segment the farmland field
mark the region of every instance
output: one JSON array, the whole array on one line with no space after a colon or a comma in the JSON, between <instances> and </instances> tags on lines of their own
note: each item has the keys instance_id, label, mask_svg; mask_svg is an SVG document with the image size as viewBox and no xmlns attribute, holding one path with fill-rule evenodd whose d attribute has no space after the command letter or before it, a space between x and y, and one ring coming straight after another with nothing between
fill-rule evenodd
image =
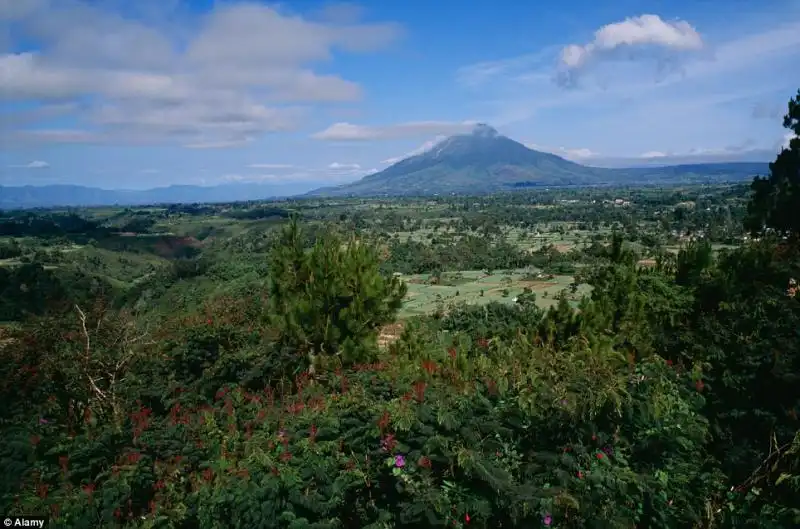
<instances>
[{"instance_id":1,"label":"farmland field","mask_svg":"<svg viewBox=\"0 0 800 529\"><path fill-rule=\"evenodd\" d=\"M513 304L515 298L528 288L536 294L536 304L545 309L557 303L557 296L563 291L568 291L574 280L573 276L557 275L552 277L532 278L536 271L517 269L509 273L499 272L490 274L480 271L467 271L444 274L439 285L431 282L431 274L398 275L408 285L408 292L399 316L402 318L416 315L429 314L439 309L444 309L453 304L463 303L473 305L478 305L494 302ZM576 293L567 295L572 305L576 305L581 296L589 292L588 285L578 285Z\"/></svg>"}]
</instances>

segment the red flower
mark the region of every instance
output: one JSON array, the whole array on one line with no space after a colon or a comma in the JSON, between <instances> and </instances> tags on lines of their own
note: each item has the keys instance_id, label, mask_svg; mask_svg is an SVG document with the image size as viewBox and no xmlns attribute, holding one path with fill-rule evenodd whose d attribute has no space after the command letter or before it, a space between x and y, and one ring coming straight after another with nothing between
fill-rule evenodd
<instances>
[{"instance_id":1,"label":"red flower","mask_svg":"<svg viewBox=\"0 0 800 529\"><path fill-rule=\"evenodd\" d=\"M581 470L577 472L577 476L579 479L583 479L584 475Z\"/></svg>"},{"instance_id":2,"label":"red flower","mask_svg":"<svg viewBox=\"0 0 800 529\"><path fill-rule=\"evenodd\" d=\"M432 374L436 371L436 366L434 362L429 360L424 360L422 363L422 368L430 374Z\"/></svg>"},{"instance_id":3,"label":"red flower","mask_svg":"<svg viewBox=\"0 0 800 529\"><path fill-rule=\"evenodd\" d=\"M468 523L470 522L470 518L469 514L465 514L465 523L469 524Z\"/></svg>"},{"instance_id":4,"label":"red flower","mask_svg":"<svg viewBox=\"0 0 800 529\"><path fill-rule=\"evenodd\" d=\"M413 388L415 393L416 399L419 402L423 402L425 390L427 386L425 382L419 381L414 384Z\"/></svg>"},{"instance_id":5,"label":"red flower","mask_svg":"<svg viewBox=\"0 0 800 529\"><path fill-rule=\"evenodd\" d=\"M209 318L207 321L208 326L209 325L212 325L213 321L212 323L212 319Z\"/></svg>"},{"instance_id":6,"label":"red flower","mask_svg":"<svg viewBox=\"0 0 800 529\"><path fill-rule=\"evenodd\" d=\"M604 454L602 453L597 453L596 456L598 460L602 460L604 458Z\"/></svg>"},{"instance_id":7,"label":"red flower","mask_svg":"<svg viewBox=\"0 0 800 529\"><path fill-rule=\"evenodd\" d=\"M456 359L457 355L457 350L453 347L452 347L448 349L448 355L449 355L451 359Z\"/></svg>"},{"instance_id":8,"label":"red flower","mask_svg":"<svg viewBox=\"0 0 800 529\"><path fill-rule=\"evenodd\" d=\"M695 384L696 389L698 392L702 392L704 388L704 384L702 380L697 380Z\"/></svg>"},{"instance_id":9,"label":"red flower","mask_svg":"<svg viewBox=\"0 0 800 529\"><path fill-rule=\"evenodd\" d=\"M668 366L672 366L673 365L673 361L671 360L667 360L666 363Z\"/></svg>"}]
</instances>

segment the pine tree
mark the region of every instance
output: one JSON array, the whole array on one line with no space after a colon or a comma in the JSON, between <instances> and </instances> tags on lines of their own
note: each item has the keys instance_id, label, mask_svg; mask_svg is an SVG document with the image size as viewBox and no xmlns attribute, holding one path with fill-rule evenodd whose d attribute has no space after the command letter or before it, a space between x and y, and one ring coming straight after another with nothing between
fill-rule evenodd
<instances>
[{"instance_id":1,"label":"pine tree","mask_svg":"<svg viewBox=\"0 0 800 529\"><path fill-rule=\"evenodd\" d=\"M270 257L270 274L269 293L271 317L279 322L283 332L283 345L294 348L306 356L308 367L313 371L321 358L338 358L338 363L346 364L361 360L370 348L364 347L375 338L379 327L393 321L406 293L406 286L397 277L386 277L380 273L380 259L375 249L353 237L345 241L329 232L322 235L308 251L304 248L302 235L296 219L292 220L283 232Z\"/></svg>"}]
</instances>

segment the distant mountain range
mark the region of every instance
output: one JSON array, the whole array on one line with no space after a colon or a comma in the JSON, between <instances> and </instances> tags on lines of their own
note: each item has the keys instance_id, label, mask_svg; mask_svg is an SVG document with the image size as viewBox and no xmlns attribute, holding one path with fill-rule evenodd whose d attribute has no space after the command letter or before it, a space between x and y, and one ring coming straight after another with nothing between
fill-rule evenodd
<instances>
[{"instance_id":1,"label":"distant mountain range","mask_svg":"<svg viewBox=\"0 0 800 529\"><path fill-rule=\"evenodd\" d=\"M401 196L445 194L478 194L539 187L711 183L750 181L754 176L768 174L768 163L719 163L633 168L603 168L584 166L553 154L536 151L500 134L488 125L477 125L471 133L451 136L428 151L405 159L383 170L342 186L317 189L301 196L312 197L357 196ZM269 185L239 183L211 187L179 185L141 191L100 189L73 185L0 187L0 209L70 206L127 205L228 202L277 198L298 195L297 184Z\"/></svg>"},{"instance_id":2,"label":"distant mountain range","mask_svg":"<svg viewBox=\"0 0 800 529\"><path fill-rule=\"evenodd\" d=\"M140 191L128 190L109 190L73 185L56 185L9 187L0 186L0 209L18 209L48 207L64 207L118 205L137 205L179 203L212 203L270 199L284 197L297 194L297 184L289 186L237 183L210 187L186 185L177 185Z\"/></svg>"},{"instance_id":3,"label":"distant mountain range","mask_svg":"<svg viewBox=\"0 0 800 529\"><path fill-rule=\"evenodd\" d=\"M381 171L367 176L358 181L340 186L324 188L309 192L309 196L365 196L396 195L465 194L496 192L523 188L548 186L631 185L730 182L749 180L758 174L767 174L768 163L724 163L632 168L602 168L585 166L562 158L553 154L537 151L500 134L488 125L480 124L470 133L450 137L426 152L405 159Z\"/></svg>"}]
</instances>

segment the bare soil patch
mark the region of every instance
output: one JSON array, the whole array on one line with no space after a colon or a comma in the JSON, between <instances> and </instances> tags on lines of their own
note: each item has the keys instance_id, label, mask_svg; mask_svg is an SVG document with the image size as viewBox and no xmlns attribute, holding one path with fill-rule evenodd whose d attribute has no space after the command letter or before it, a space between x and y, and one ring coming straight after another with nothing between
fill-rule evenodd
<instances>
[{"instance_id":1,"label":"bare soil patch","mask_svg":"<svg viewBox=\"0 0 800 529\"><path fill-rule=\"evenodd\" d=\"M400 338L404 328L404 322L398 322L386 325L380 329L378 340L379 347L386 348Z\"/></svg>"}]
</instances>

